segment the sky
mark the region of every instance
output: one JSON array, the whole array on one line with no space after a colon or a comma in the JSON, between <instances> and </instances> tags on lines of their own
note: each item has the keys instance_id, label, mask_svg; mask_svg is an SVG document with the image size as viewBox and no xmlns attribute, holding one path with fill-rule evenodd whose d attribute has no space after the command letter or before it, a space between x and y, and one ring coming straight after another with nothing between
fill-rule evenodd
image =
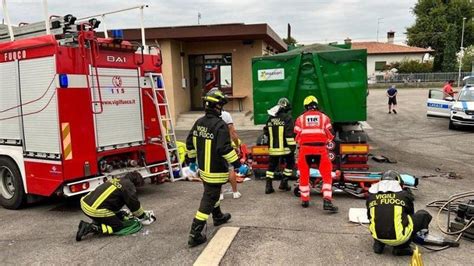
<instances>
[{"instance_id":1,"label":"sky","mask_svg":"<svg viewBox=\"0 0 474 266\"><path fill-rule=\"evenodd\" d=\"M372 0L204 0L132 0L124 1L102 0L48 0L48 10L50 14L59 15L72 14L77 17L89 16L143 4L150 5L144 10L146 27L152 27L186 25L198 25L198 13L201 14L200 24L243 23L249 24L256 23L268 23L282 38L286 36L287 24L291 23L292 35L298 42L306 44L314 43L341 42L348 37L355 41L375 41L377 37L377 28L379 28L379 41L386 41L386 32L392 30L396 32L395 42L400 43L405 42L405 34L406 28L413 24L415 19L411 11L417 0L398 0L394 1ZM7 0L10 19L14 25L20 22L36 22L43 19L42 0ZM138 9L109 16L106 21L108 28L135 28L140 26ZM2 9L0 18L4 18Z\"/></svg>"}]
</instances>

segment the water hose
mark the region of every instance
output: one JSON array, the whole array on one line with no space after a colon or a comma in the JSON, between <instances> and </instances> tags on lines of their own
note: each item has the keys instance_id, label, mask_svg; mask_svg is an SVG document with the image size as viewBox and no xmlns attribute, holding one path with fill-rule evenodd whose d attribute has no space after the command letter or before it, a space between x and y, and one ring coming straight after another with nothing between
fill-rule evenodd
<instances>
[{"instance_id":1,"label":"water hose","mask_svg":"<svg viewBox=\"0 0 474 266\"><path fill-rule=\"evenodd\" d=\"M134 219L129 219L131 220L126 220L122 223L124 224L124 228L119 231L114 233L114 235L123 236L130 235L139 232L143 227L143 226L138 220Z\"/></svg>"}]
</instances>

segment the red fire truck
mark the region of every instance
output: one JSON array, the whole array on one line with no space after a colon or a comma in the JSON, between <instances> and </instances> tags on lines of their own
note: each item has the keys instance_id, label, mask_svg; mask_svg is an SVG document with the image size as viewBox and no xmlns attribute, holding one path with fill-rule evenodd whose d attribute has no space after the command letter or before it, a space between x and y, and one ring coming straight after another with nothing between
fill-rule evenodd
<instances>
[{"instance_id":1,"label":"red fire truck","mask_svg":"<svg viewBox=\"0 0 474 266\"><path fill-rule=\"evenodd\" d=\"M7 209L17 209L25 204L29 195L50 196L54 194L72 196L91 191L109 178L121 176L132 171L138 171L144 178L166 173L169 165L168 150L163 144L167 138L162 132L165 124L162 114L167 113L161 70L161 58L159 53L146 54L142 45L123 40L121 31L113 31L112 38L99 38L94 30L99 22L95 19L80 23L75 17L69 15L62 17L52 17L49 21L51 29L44 34L28 38L15 38L15 29L21 37L22 28L8 28L10 40L2 42L0 29L0 204Z\"/></svg>"}]
</instances>

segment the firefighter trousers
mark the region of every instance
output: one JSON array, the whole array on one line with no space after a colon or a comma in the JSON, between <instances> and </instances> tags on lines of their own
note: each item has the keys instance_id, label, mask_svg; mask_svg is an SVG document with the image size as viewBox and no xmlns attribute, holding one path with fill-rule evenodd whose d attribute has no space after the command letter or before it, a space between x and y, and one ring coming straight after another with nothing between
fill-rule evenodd
<instances>
[{"instance_id":1,"label":"firefighter trousers","mask_svg":"<svg viewBox=\"0 0 474 266\"><path fill-rule=\"evenodd\" d=\"M331 174L332 168L332 164L329 158L327 148L324 146L309 146L301 145L299 150L298 163L298 168L300 173L299 186L301 198L302 201L309 201L310 197L310 166L314 164L317 165L323 181L322 189L323 199L331 201L332 199L332 178Z\"/></svg>"},{"instance_id":2,"label":"firefighter trousers","mask_svg":"<svg viewBox=\"0 0 474 266\"><path fill-rule=\"evenodd\" d=\"M422 230L423 229L428 229L432 218L431 214L429 213L425 210L418 210L417 212L412 215L411 215L413 223L413 229L411 237L404 243L400 245L394 246L394 247L399 249L408 248L413 240L414 240L418 232ZM375 242L380 242L380 244L385 245L379 241L378 240L374 239Z\"/></svg>"},{"instance_id":3,"label":"firefighter trousers","mask_svg":"<svg viewBox=\"0 0 474 266\"><path fill-rule=\"evenodd\" d=\"M275 171L280 168L279 167L282 162L286 162L286 165L283 172L283 177L287 179L291 178L293 174L293 169L295 165L294 151L290 153L286 155L276 156L274 156L270 155L269 162L269 166L267 171L266 172L266 178L271 179L275 178L274 177Z\"/></svg>"},{"instance_id":4,"label":"firefighter trousers","mask_svg":"<svg viewBox=\"0 0 474 266\"><path fill-rule=\"evenodd\" d=\"M94 223L98 225L100 233L107 235L113 234L122 230L125 226L123 222L120 218L115 215L116 216L104 217L93 217L86 214L88 217L92 219Z\"/></svg>"},{"instance_id":5,"label":"firefighter trousers","mask_svg":"<svg viewBox=\"0 0 474 266\"><path fill-rule=\"evenodd\" d=\"M207 221L211 212L215 216L221 215L220 206L220 201L219 199L221 191L222 184L214 184L208 183L203 181L204 190L201 201L200 206L194 218L201 221Z\"/></svg>"}]
</instances>

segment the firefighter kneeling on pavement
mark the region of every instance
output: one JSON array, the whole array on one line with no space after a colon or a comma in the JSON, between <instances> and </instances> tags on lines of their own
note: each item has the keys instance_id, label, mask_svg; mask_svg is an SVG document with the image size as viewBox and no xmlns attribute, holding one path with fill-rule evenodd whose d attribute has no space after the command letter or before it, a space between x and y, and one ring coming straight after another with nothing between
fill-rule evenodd
<instances>
[{"instance_id":1,"label":"firefighter kneeling on pavement","mask_svg":"<svg viewBox=\"0 0 474 266\"><path fill-rule=\"evenodd\" d=\"M381 181L371 186L366 204L368 217L370 221L369 229L374 239L373 249L375 253L379 254L383 253L385 245L393 246L392 254L397 256L412 255L413 253L410 244L418 232L425 228L427 230L432 217L426 210L420 210L414 213L413 196L411 192L403 189L403 181L399 173L390 169L382 175Z\"/></svg>"},{"instance_id":2,"label":"firefighter kneeling on pavement","mask_svg":"<svg viewBox=\"0 0 474 266\"><path fill-rule=\"evenodd\" d=\"M323 183L322 187L323 199L323 209L332 212L337 212L338 208L332 204L332 165L327 148L327 144L334 139L330 118L318 110L318 102L316 96L309 96L304 99L304 104L305 112L296 119L294 130L296 134L296 140L299 144L298 167L300 173L299 186L302 204L305 208L309 206L310 192L310 166L314 164L318 165L319 170Z\"/></svg>"},{"instance_id":3,"label":"firefighter kneeling on pavement","mask_svg":"<svg viewBox=\"0 0 474 266\"><path fill-rule=\"evenodd\" d=\"M266 172L266 185L265 194L270 194L274 192L272 184L275 172L279 167L282 162L287 163L283 172L283 177L280 183L279 190L288 191L292 188L288 185L288 180L292 177L294 165L295 163L294 152L296 148L296 144L293 131L294 123L290 113L291 109L291 105L288 99L284 98L280 98L276 106L268 110L269 117L264 128L264 135L269 139L269 166Z\"/></svg>"},{"instance_id":4,"label":"firefighter kneeling on pavement","mask_svg":"<svg viewBox=\"0 0 474 266\"><path fill-rule=\"evenodd\" d=\"M204 190L199 208L193 220L189 236L188 244L191 248L206 242L207 238L202 232L211 213L214 221L214 226L218 226L227 223L232 216L228 213L222 213L219 198L222 185L228 181L229 175L229 165L233 166L234 171L244 171L237 154L235 150L231 145L229 130L227 124L220 118L223 107L228 101L226 96L219 89L211 89L204 98L205 115L196 121L188 135L186 142L186 146L188 151L188 159L192 162L197 160L197 164L199 168L199 175L203 182Z\"/></svg>"},{"instance_id":5,"label":"firefighter kneeling on pavement","mask_svg":"<svg viewBox=\"0 0 474 266\"><path fill-rule=\"evenodd\" d=\"M94 233L106 235L126 235L138 231L142 228L142 224L147 225L153 223L156 219L152 211L144 211L140 203L136 194L136 187L144 185L144 181L140 174L136 172L126 174L122 179L113 178L102 184L81 199L81 208L85 215L92 219L92 224L81 220L76 236L76 241L81 241L82 237L90 233ZM128 210L121 210L125 204L136 219L129 215Z\"/></svg>"}]
</instances>

